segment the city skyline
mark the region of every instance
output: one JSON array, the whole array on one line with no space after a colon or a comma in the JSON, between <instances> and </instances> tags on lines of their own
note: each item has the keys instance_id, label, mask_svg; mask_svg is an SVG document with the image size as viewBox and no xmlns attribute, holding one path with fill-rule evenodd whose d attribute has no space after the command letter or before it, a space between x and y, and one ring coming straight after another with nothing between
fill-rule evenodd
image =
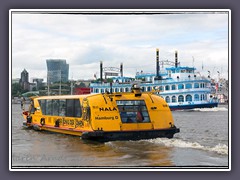
<instances>
[{"instance_id":1,"label":"city skyline","mask_svg":"<svg viewBox=\"0 0 240 180\"><path fill-rule=\"evenodd\" d=\"M12 78L18 78L20 73L25 67L32 78L37 77L42 78L47 82L47 72L46 59L67 59L69 66L69 79L93 79L95 73L99 78L99 64L101 60L106 67L118 67L121 62L124 66L124 75L129 76L134 76L137 71L151 72L155 72L155 51L158 47L160 51L160 60L174 60L174 53L177 49L179 56L179 60L183 66L193 66L205 76L210 71L212 77L217 78L219 72L222 77L228 79L229 49L229 14L225 11L210 11L202 12L194 11L162 13L158 11L159 14L141 14L137 15L130 12L123 14L114 13L110 15L102 14L71 14L65 13L61 14L32 12L12 12L11 30L12 38Z\"/></svg>"}]
</instances>

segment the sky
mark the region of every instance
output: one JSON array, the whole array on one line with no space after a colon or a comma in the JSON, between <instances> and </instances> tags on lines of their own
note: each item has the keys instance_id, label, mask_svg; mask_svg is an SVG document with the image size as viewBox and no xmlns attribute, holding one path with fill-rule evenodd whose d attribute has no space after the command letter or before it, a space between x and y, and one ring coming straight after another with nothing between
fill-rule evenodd
<instances>
[{"instance_id":1,"label":"sky","mask_svg":"<svg viewBox=\"0 0 240 180\"><path fill-rule=\"evenodd\" d=\"M157 14L149 14L147 10L143 10L144 13L136 14L130 12L118 14L115 10L113 14L95 14L94 11L88 14L80 13L66 13L72 11L66 11L62 14L33 12L28 11L20 12L12 11L10 24L11 26L10 32L11 36L10 42L11 46L11 55L10 59L12 67L12 78L20 78L21 73L25 68L29 73L29 78L43 78L46 82L47 76L47 70L46 59L65 59L69 65L69 79L93 79L95 74L100 78L99 65L101 60L103 63L103 67L119 67L123 62L123 72L124 76L134 77L136 73L142 70L144 72L155 72L156 56L156 48L159 48L160 60L165 60L174 61L175 51L178 51L178 59L182 66L194 66L202 75L206 75L210 72L211 77L215 78L219 77L228 79L229 51L229 17L227 12L217 12L213 10L212 12L184 11L163 13L159 9Z\"/></svg>"}]
</instances>

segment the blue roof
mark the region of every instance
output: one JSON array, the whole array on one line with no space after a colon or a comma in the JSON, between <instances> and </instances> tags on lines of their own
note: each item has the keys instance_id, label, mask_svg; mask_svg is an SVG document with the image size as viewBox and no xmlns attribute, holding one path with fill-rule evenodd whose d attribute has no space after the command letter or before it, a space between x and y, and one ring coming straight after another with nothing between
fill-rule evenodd
<instances>
[{"instance_id":1,"label":"blue roof","mask_svg":"<svg viewBox=\"0 0 240 180\"><path fill-rule=\"evenodd\" d=\"M166 68L166 70L184 70L182 69L189 70L195 70L197 69L193 67L181 66L179 67L174 67Z\"/></svg>"},{"instance_id":2,"label":"blue roof","mask_svg":"<svg viewBox=\"0 0 240 180\"><path fill-rule=\"evenodd\" d=\"M113 77L110 79L134 79L132 77L128 77L122 76L124 77L117 76L119 77Z\"/></svg>"}]
</instances>

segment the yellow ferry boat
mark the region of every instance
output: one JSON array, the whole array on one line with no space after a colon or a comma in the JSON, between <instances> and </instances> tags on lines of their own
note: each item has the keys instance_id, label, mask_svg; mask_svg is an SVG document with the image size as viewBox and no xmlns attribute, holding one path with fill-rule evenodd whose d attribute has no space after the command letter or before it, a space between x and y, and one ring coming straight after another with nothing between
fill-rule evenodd
<instances>
[{"instance_id":1,"label":"yellow ferry boat","mask_svg":"<svg viewBox=\"0 0 240 180\"><path fill-rule=\"evenodd\" d=\"M125 93L108 93L100 94L78 95L54 96L33 97L28 111L24 111L23 115L25 119L23 123L24 127L32 128L36 130L43 130L79 136L83 139L102 141L125 140L133 140L148 139L162 137L172 138L174 134L180 131L174 124L174 121L170 110L167 103L153 92L141 92L139 87L134 85L131 92Z\"/></svg>"}]
</instances>

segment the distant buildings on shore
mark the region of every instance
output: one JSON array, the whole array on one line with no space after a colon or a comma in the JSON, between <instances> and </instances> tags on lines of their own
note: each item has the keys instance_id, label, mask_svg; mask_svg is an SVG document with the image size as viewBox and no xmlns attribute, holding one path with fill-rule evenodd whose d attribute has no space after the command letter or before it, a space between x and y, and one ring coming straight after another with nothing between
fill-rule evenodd
<instances>
[{"instance_id":1,"label":"distant buildings on shore","mask_svg":"<svg viewBox=\"0 0 240 180\"><path fill-rule=\"evenodd\" d=\"M29 74L26 70L25 68L21 73L21 77L19 82L23 90L29 90L30 86L29 81Z\"/></svg>"},{"instance_id":2,"label":"distant buildings on shore","mask_svg":"<svg viewBox=\"0 0 240 180\"><path fill-rule=\"evenodd\" d=\"M42 78L33 78L31 83L29 80L29 74L25 68L24 69L21 73L21 78L12 79L12 84L14 84L16 83L20 85L22 89L22 90L27 91L37 90L41 89L41 87L48 85L46 84L51 84L62 81L61 82L65 83L69 81L69 64L66 63L66 60L58 59L48 59L46 60L47 68L47 83L42 81L44 81L44 79Z\"/></svg>"},{"instance_id":3,"label":"distant buildings on shore","mask_svg":"<svg viewBox=\"0 0 240 180\"><path fill-rule=\"evenodd\" d=\"M89 87L92 80L79 80L77 81L69 80L69 64L67 64L66 60L60 59L46 59L47 69L47 82L44 82L44 79L36 77L31 79L31 83L29 80L29 74L25 68L23 70L20 75L20 78L12 79L12 84L17 84L19 88L15 91L19 91L16 96L18 96L26 92L33 91L38 91L42 93L42 95L68 94L83 94L90 93L90 89ZM221 104L228 101L228 80L224 79L218 78L218 80L213 79L211 84L215 91L214 94L216 94Z\"/></svg>"},{"instance_id":4,"label":"distant buildings on shore","mask_svg":"<svg viewBox=\"0 0 240 180\"><path fill-rule=\"evenodd\" d=\"M17 89L12 91L17 92L12 96L21 96L21 94L26 94L26 92L32 92L37 91L42 95L68 94L73 93L73 94L81 92L81 93L85 94L89 92L90 93L89 89L85 90L89 87L91 80L79 80L77 81L69 80L69 64L67 64L66 60L62 59L48 59L46 60L47 68L47 82L44 82L44 80L45 79L36 77L37 78L31 78L31 83L29 80L29 74L25 68L24 69L21 73L19 78L12 79L13 88Z\"/></svg>"}]
</instances>

